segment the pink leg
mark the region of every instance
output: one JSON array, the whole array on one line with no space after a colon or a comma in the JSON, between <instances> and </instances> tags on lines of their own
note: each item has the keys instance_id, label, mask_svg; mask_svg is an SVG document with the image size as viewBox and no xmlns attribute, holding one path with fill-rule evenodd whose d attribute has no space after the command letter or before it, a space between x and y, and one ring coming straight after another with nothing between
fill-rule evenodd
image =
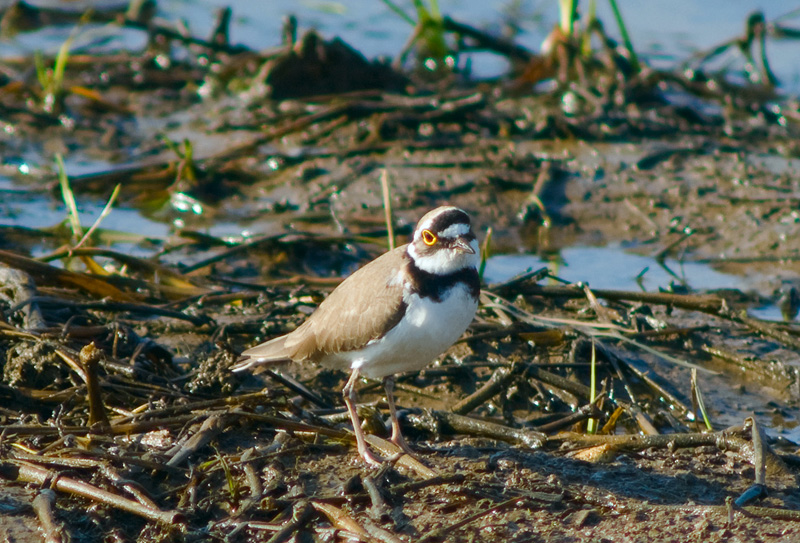
<instances>
[{"instance_id":1,"label":"pink leg","mask_svg":"<svg viewBox=\"0 0 800 543\"><path fill-rule=\"evenodd\" d=\"M395 380L393 376L387 376L383 380L390 412L390 416L392 429L392 433L390 441L396 445L407 454L417 459L417 456L407 443L402 434L397 414L394 398L394 392Z\"/></svg>"},{"instance_id":2,"label":"pink leg","mask_svg":"<svg viewBox=\"0 0 800 543\"><path fill-rule=\"evenodd\" d=\"M361 422L357 413L356 406L356 396L355 385L359 377L359 371L354 369L350 377L343 390L344 401L351 419L356 440L358 453L367 464L374 465L381 465L381 459L368 450L364 433L361 426Z\"/></svg>"}]
</instances>

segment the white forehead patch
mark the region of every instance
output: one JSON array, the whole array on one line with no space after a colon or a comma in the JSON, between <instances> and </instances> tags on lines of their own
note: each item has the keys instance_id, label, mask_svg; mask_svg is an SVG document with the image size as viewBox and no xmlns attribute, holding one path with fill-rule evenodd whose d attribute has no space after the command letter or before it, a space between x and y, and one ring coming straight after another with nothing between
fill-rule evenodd
<instances>
[{"instance_id":1,"label":"white forehead patch","mask_svg":"<svg viewBox=\"0 0 800 543\"><path fill-rule=\"evenodd\" d=\"M417 234L425 230L429 230L435 219L440 215L446 211L450 211L452 209L459 209L456 207L449 206L447 207L441 207L434 210L438 213L429 212L422 218L428 217L424 222L420 222L417 226ZM430 217L427 216L430 215Z\"/></svg>"},{"instance_id":2,"label":"white forehead patch","mask_svg":"<svg viewBox=\"0 0 800 543\"><path fill-rule=\"evenodd\" d=\"M470 230L470 225L463 223L457 223L453 224L438 234L442 237L447 238L456 238L460 236L468 234Z\"/></svg>"},{"instance_id":3,"label":"white forehead patch","mask_svg":"<svg viewBox=\"0 0 800 543\"><path fill-rule=\"evenodd\" d=\"M443 206L427 214L423 219L426 219L417 225L415 232L414 239L420 239L422 231L431 229L433 222L444 213L454 210L464 212L458 208L451 206ZM466 227L466 231L469 231L469 227L466 223L454 224L443 232L438 234L444 237L456 237L457 234L452 236L449 233L452 226L461 227Z\"/></svg>"}]
</instances>

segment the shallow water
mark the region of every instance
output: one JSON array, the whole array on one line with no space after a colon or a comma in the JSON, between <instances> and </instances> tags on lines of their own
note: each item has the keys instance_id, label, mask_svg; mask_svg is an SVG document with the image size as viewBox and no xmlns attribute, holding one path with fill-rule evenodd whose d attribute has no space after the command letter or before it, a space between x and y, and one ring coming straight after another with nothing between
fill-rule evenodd
<instances>
[{"instance_id":1,"label":"shallow water","mask_svg":"<svg viewBox=\"0 0 800 543\"><path fill-rule=\"evenodd\" d=\"M283 18L291 12L297 16L301 30L316 27L327 37L339 36L371 58L398 53L408 38L412 28L381 1L367 0L328 1L322 0L273 0L266 5L258 0L244 0L231 3L224 0L166 0L158 3L158 15L166 25L184 20L193 34L207 37L213 26L217 10L228 5L232 6L231 40L259 50L279 45ZM778 2L763 6L752 0L734 3L717 0L700 3L684 0L666 3L643 3L621 0L619 4L637 50L657 67L671 68L690 57L692 51L707 49L741 33L748 14L761 8L769 21L781 15L786 8ZM41 192L26 192L25 171L53 168L52 154L45 149L20 146L11 140L0 163L0 223L31 227L50 227L66 217L58 199ZM513 16L507 1L472 2L467 0L439 0L442 13L498 34L509 20L519 29L516 41L536 52L559 15L556 4L523 2ZM94 25L77 32L73 50L138 50L146 44L145 32L110 25ZM54 54L74 29L72 24L52 25L30 32L21 32L0 42L0 56L27 55L38 49ZM161 238L170 232L170 224L186 215L178 202L156 219L132 208L116 211L103 225ZM771 65L788 91L800 89L800 66L795 62L797 42L769 40L768 50ZM72 176L109 170L120 165L86 156L87 150L73 149L65 157L66 171ZM731 275L702 272L688 264L686 270L693 288L742 287ZM469 59L474 74L482 78L505 72L506 60L484 52ZM574 270L585 268L585 260L614 261L616 248L604 249L605 255L593 255L579 248L561 252L565 262ZM646 288L667 286L669 274L644 260L631 261L633 254L625 260L633 267L651 267L644 281ZM165 133L176 142L188 134L168 129L168 119L138 119L139 131ZM244 227L222 221L206 221L212 235L239 235ZM189 130L198 157L204 156L203 143L215 150L219 145L213 137ZM78 202L89 225L106 202L83 198ZM618 33L607 3L599 2L598 15L612 36ZM618 274L614 271L604 272L598 278L574 277L599 287ZM171 120L182 126L195 114L178 113ZM411 2L402 2L403 9L412 14ZM511 264L523 270L527 263ZM50 2L37 0L34 5L46 5ZM783 160L772 157L784 169Z\"/></svg>"},{"instance_id":2,"label":"shallow water","mask_svg":"<svg viewBox=\"0 0 800 543\"><path fill-rule=\"evenodd\" d=\"M176 0L159 3L166 18L182 17L189 21L191 27L206 36L211 29L215 9L232 4L235 16L232 28L232 40L258 48L276 45L269 39L279 36L283 15L295 13L302 28L315 27L328 36L340 36L369 57L395 55L409 37L411 27L379 1L365 0L326 1L322 0L273 0L266 11L260 0L243 0L234 4L221 0ZM637 2L633 0L619 0L618 4L636 50L650 57L658 67L666 67L676 60L687 58L692 51L709 49L744 32L745 22L749 14L760 9L769 21L780 16L791 8L782 2L763 3L751 0L736 2L717 0L702 2L679 0L668 2ZM503 0L476 2L468 0L439 0L441 13L482 28L499 31L510 3ZM537 52L543 40L556 23L558 15L557 2L536 3L522 2L521 13L512 20L521 30L517 42ZM800 68L795 61L797 44L772 40L768 47L772 67L786 86L797 91L800 87ZM481 76L497 75L505 68L505 61L493 55L483 54L472 60L473 69ZM607 2L597 2L597 14L613 37L619 35ZM412 16L411 2L397 2Z\"/></svg>"},{"instance_id":3,"label":"shallow water","mask_svg":"<svg viewBox=\"0 0 800 543\"><path fill-rule=\"evenodd\" d=\"M716 271L709 263L681 262L669 258L662 263L651 257L639 255L625 250L618 244L604 247L594 247L576 246L563 249L554 257L548 260L532 254L517 254L497 255L488 259L484 276L488 283L503 281L526 271L546 267L555 275L567 281L588 283L591 288L655 292L662 290L668 291L677 286L695 291L704 291L720 289L734 289L759 292L762 296L770 296L772 292L760 292L769 278L755 273L742 276ZM774 303L749 309L752 315L764 319L781 320L780 310Z\"/></svg>"},{"instance_id":4,"label":"shallow water","mask_svg":"<svg viewBox=\"0 0 800 543\"><path fill-rule=\"evenodd\" d=\"M656 292L661 290L668 291L676 287L697 291L732 289L755 292L766 298L773 297L782 280L776 268L773 276L745 271L740 275L717 270L712 264L671 259L659 263L655 258L634 253L616 243L603 247L576 246L564 248L547 258L525 253L494 255L488 259L484 277L487 283L500 282L529 270L548 266L551 273L566 281L588 283L591 288ZM102 223L102 228L116 233L114 247L120 251L121 245L138 256L147 256L153 249L136 249L135 238L167 239L179 227L191 221L197 210L174 198L156 218L146 216L138 209L117 205ZM67 213L64 204L41 190L27 191L5 178L0 189L0 225L24 226L30 228L52 228L66 221ZM276 225L267 218L243 226L231 220L215 221L211 218L196 215L199 229L219 238L241 238L275 231ZM88 229L99 216L105 204L104 200L83 195L77 202L83 228ZM782 320L780 310L773 302L762 306L749 308L750 314L763 319Z\"/></svg>"},{"instance_id":5,"label":"shallow water","mask_svg":"<svg viewBox=\"0 0 800 543\"><path fill-rule=\"evenodd\" d=\"M160 243L151 243L143 238L148 237L163 241L176 235L176 229L182 226L221 237L246 235L246 231L254 233L270 233L284 230L290 223L298 228L313 227L307 217L317 220L322 229L330 231L337 219L334 214L339 212L335 198L338 192L330 198L330 211L320 211L311 204L308 214L299 206L285 206L291 211L284 213L272 212L283 202L282 191L297 191L297 200L301 200L314 191L317 184L312 182L303 187L293 181L305 178L291 174L282 179L277 176L272 177L262 169L253 169L256 173L252 176L258 180L252 186L245 182L231 189L232 183L226 187L230 192L220 189L218 193L206 198L203 202L193 200L187 197L178 189L171 192L172 200L163 199L149 207L136 198L132 187L126 187L129 192L122 197L111 214L102 224L105 237L96 244L103 247L108 246L122 252L144 257L150 257L165 246ZM732 288L755 292L764 297L771 297L775 284L781 280L782 274L789 273L789 269L783 270L777 265L770 264L757 268L759 272L753 272L753 268L742 266L727 266L722 269L722 264L706 264L698 262L682 262L671 259L661 265L652 258L631 251L639 251L652 247L666 247L670 240L666 233L669 229L662 224L661 236L657 243L650 238L651 232L639 229L640 236L634 235L626 239L646 241L631 241L631 245L609 245L601 247L586 246L593 243L603 243L602 239L590 237L593 229L582 231L590 233L585 237L565 243L563 248L553 252L545 259L533 254L513 254L499 255L490 259L487 271L487 279L494 281L502 280L530 268L537 268L547 265L555 275L571 281L581 281L589 283L593 288L621 289L635 291L641 289L656 291L660 289L669 289L672 283L698 291ZM23 226L46 229L63 223L67 214L57 189L53 187L54 179L52 154L60 148L65 155L67 173L73 176L88 173L102 172L114 168L127 161L136 163L154 157L145 152L153 147L145 145L140 148L134 145L124 151L125 157L116 156L112 159L120 162L105 162L92 158L97 156L106 157L110 155L98 153L94 140L89 140L89 145L75 146L70 144L62 145L53 145L60 142L35 143L26 148L22 138L17 139L20 143L13 143L14 136L10 132L7 136L8 148L14 150L2 157L4 169L0 169L0 224ZM301 28L306 28L311 25L319 27L325 36L339 35L369 56L373 56L383 53L395 53L407 38L410 28L398 18L390 13L381 1L346 2L342 3L326 2L310 2L302 0L298 3L291 3L281 0L268 3L253 0L235 3L232 36L234 43L243 42L255 48L264 48L276 45L279 41L279 31L282 15L292 9L299 15ZM621 1L623 11L626 15L634 33L633 40L640 52L645 51L655 54L651 58L656 65L673 66L675 58L685 58L687 51L696 47L710 45L731 37L741 31L745 17L751 8L736 4L732 9L718 1L696 5L683 1L662 4L648 3L643 7L630 1ZM772 436L781 436L795 443L800 442L800 428L798 424L797 394L791 395L796 388L777 390L781 384L790 381L789 376L774 374L783 379L776 379L770 383L773 373L765 372L766 377L759 380L747 375L744 366L740 368L729 362L728 366L720 369L721 373L712 375L703 374L699 378L699 385L705 396L707 405L710 410L713 423L718 427L741 423L743 419L753 413L757 415ZM600 490L603 494L596 494L593 499L598 501L579 500L575 507L569 504L565 507L581 509L587 503L606 503L610 499L621 507L626 508L624 498L634 496L638 500L640 496L640 489L648 489L646 499L656 501L662 496L671 504L675 497L666 494L650 493L654 489L662 490L660 482L675 480L674 484L681 488L680 496L686 496L687 500L696 501L696 497L703 494L694 492L701 490L700 479L695 477L688 481L682 476L688 473L697 473L709 475L713 472L722 471L737 466L731 463L731 458L722 453L715 457L711 457L714 461L699 469L684 469L680 457L669 450L666 462L658 460L651 450L645 454L632 456L627 460L616 462L609 468L598 468L594 476L587 476L586 466L582 463L572 469L575 485L589 482L587 488L589 492ZM146 335L165 349L175 353L178 367L191 369L190 375L194 383L198 383L200 392L206 390L206 384L200 382L210 376L209 367L220 368L220 359L206 354L221 352L219 343L212 345L211 333L216 327L207 326L190 330L181 326L175 326L170 323L162 323L162 319L151 319L147 322L143 319L138 322L136 331L142 336ZM584 185L584 190L601 189L604 182L602 172L607 169L616 171L638 163L642 152L648 153L652 152L652 147L638 143L629 143L631 154L607 152L613 146L602 144L587 144L572 142L552 141L553 151L545 150L545 145L539 146L537 141L530 151L532 157L548 156L548 160L565 160L564 165L573 177L571 185L578 185L576 178L591 179L595 186ZM155 112L147 111L144 117L135 119L135 130L146 133L141 135L141 141L155 141L157 133L165 133L171 140L180 142L184 137L189 137L194 145L195 157L204 156L214 152L214 147L221 138L232 138L237 136L221 131L211 134L205 131L214 132L215 111L210 111L214 106L206 101L189 113L177 108L176 112L169 111L161 116ZM483 452L469 452L470 457L460 457L458 450L462 450L462 443L456 442L455 455L432 455L432 459L441 460L436 468L443 467L442 474L452 473L454 465L457 472L462 470L462 464L477 460L475 471L468 474L470 489L488 473L488 479L497 477L496 470L487 470L486 466L493 462L501 466L511 478L523 472L514 463L514 458L524 458L516 453L511 455L493 454L491 458ZM352 462L342 471L343 462L340 457L323 448L322 461L314 463L313 457L319 451L314 451L303 464L299 479L301 483L296 487L300 492L308 483L324 488L336 481L336 492L343 488L345 480L352 480ZM171 22L181 18L187 19L192 33L199 36L208 36L213 19L212 8L222 3L211 2L165 1L159 3L160 15L166 20ZM742 355L752 356L753 364L761 362L768 366L773 360L773 346L760 342L756 333L750 333L748 337L742 337L734 327L721 328L713 338L714 345L732 350L742 347ZM441 0L442 10L461 20L470 21L479 26L485 21L497 25L497 11L503 6L513 2L498 2L478 3L467 0L455 1ZM653 376L658 376L682 393L685 398L689 396L689 373L686 369L657 361L650 366L650 360L640 359L637 350L627 351L631 365ZM524 3L524 7L532 12L536 9L546 10L541 19L530 17L519 18L523 27L524 34L520 40L533 49L538 48L538 44L551 26L555 11L555 4L551 2L540 2L535 7ZM199 300L197 305L190 308L187 314L197 312L202 315L214 315L220 325L218 331L235 335L239 333L227 327L228 319L234 315L246 317L250 321L262 321L266 318L252 313L253 309L247 301L247 311L240 312L242 307L238 301L216 312L219 306ZM549 461L550 454L536 453L536 456L525 457L534 476L542 475L540 478L530 480L527 476L521 478L522 482L528 481L530 489L540 492L544 487L537 486L547 473L557 473L557 476L548 476L548 480L560 480L569 481L564 472L569 463L558 457L557 463ZM484 173L463 172L457 173L449 171L443 174L440 168L428 178L417 178L409 171L414 169L410 167L403 171L403 176L409 178L409 183L418 182L421 187L423 182L430 182L430 186L435 187L443 186L443 191L452 185L458 187L470 187L473 178L481 179ZM229 277L235 280L242 278L248 282L257 282L258 273L262 272L258 264L262 259L253 251L240 260L231 258L233 272L227 272L221 267L212 271L212 276L219 274L217 278L221 284ZM110 190L110 186L103 189L88 189L77 191L78 207L81 214L81 220L86 230L95 220L105 204L105 198L100 193L104 190ZM17 46L23 43L25 47L40 47L44 44L54 50L60 45L71 27L51 27L48 31L35 32L19 38ZM497 207L504 212L502 217L496 212L492 219L504 219L503 228L517 228L520 224L518 211L520 200L517 195L523 191L512 189L498 195L508 199L513 199L513 202L504 201ZM782 233L784 226L790 239L796 229L797 219L794 209L789 210L777 205L775 213L787 214L786 220L769 222L764 218L762 224L769 224L769 230ZM198 255L202 250L195 250L194 246L189 246L185 252L178 251L171 253L166 251L157 258L168 265L178 262L191 264L207 255ZM745 467L743 478L736 471L731 478L726 481L717 480L713 489L706 487L705 491L714 490L717 502L722 503L723 494L728 495L736 492L727 486L733 481L749 485L749 469ZM374 213L370 217L358 216L358 208L354 212L352 207L345 207L341 214L360 228L380 228L381 223L378 215ZM490 55L475 57L473 65L475 72L481 75L489 75L501 72L503 68L496 58ZM106 47L125 47L133 48L138 47L136 40L141 38L143 34L139 32L123 33L107 42ZM337 177L338 170L328 176L328 182L333 186L332 180L355 177L364 185L371 183L378 178L355 168ZM337 273L340 268L333 268L325 258L321 259L317 262L310 262L318 254L314 251L305 261L310 261L306 271L310 274L330 274L332 269ZM365 190L361 192L354 190L349 192L345 189L343 199L347 198L360 204L366 200L360 198L372 198L373 211L380 206L380 200L375 198L375 194ZM796 170L794 163L783 164L782 159L774 159L770 156L764 158L774 161L772 170L777 174L785 174L785 178L791 178ZM775 66L783 77L791 82L793 71L798 68L792 65L787 72L781 65L780 60L795 59L796 55L774 54ZM279 289L274 297L270 292L264 300L259 299L259 304L266 299L264 307L268 307L274 303L276 308L282 308L286 300L286 291ZM773 303L760 308L752 308L750 312L761 317L779 319L778 313ZM574 158L570 158L571 152L567 147L590 147L595 152L593 162L579 154ZM270 151L265 144L255 152L254 161L260 165L270 164ZM235 451L237 455L252 443L251 439L261 440L264 435L252 436L248 434L241 442L235 441ZM27 242L33 241L34 246L31 250L35 255L53 251L53 247L44 248L48 240L41 241L42 246L37 245L38 241L36 237L27 237ZM643 525L647 519L638 516L625 523L615 519L613 523L627 529ZM594 518L585 525L575 526L574 531L583 530L582 537L592 538L593 534L587 535L586 530L593 529L599 532L604 531L596 526ZM696 517L689 517L676 533L689 533L696 522ZM452 174L464 177L451 184L437 184L441 178ZM296 299L311 300L312 296L306 296L305 291L292 289L292 303ZM424 198L420 198L419 202L435 202L440 196L434 190ZM250 324L246 324L248 336L232 340L250 344L256 339L250 336ZM480 210L480 219L488 222L495 209ZM675 526L674 521L661 518L667 522L655 522L650 518L651 526ZM396 158L387 153L386 164L398 171ZM721 222L718 226L735 232L736 242L741 238L738 228L728 226ZM532 537L543 537L548 540L569 537L561 533L551 536L546 531L544 536L538 535ZM49 174L27 176L25 172L38 169L47 169ZM497 526L515 526L518 518L512 521L509 516L509 520L501 519ZM546 518L543 526L556 526L560 529L563 523L553 522L553 518ZM584 495L578 486L574 486L575 492L557 494L553 496ZM619 483L619 487L607 487L601 482L602 478ZM477 209L484 200L472 200L472 205L464 205L469 209ZM512 239L517 240L529 241L530 231L526 232ZM602 14L610 32L615 33L609 16ZM720 256L721 251L707 251L703 253L707 258ZM287 496L294 495L295 482L288 482L287 487L288 491ZM186 482L175 480L168 483L171 488L178 488ZM234 447L234 440L240 439L231 435L227 435L227 446ZM527 344L519 342L520 352L528 356ZM271 181L281 182L281 189L274 190L270 189ZM508 243L503 250L512 251L520 244L516 243ZM434 388L428 389L438 396L440 390L452 390L449 385L445 388ZM406 198L398 191L398 202L418 201ZM565 237L575 234L575 230L565 227L561 233L566 232ZM0 57L11 49L0 43ZM643 216L649 218L649 203L645 201ZM792 356L787 365L795 363L795 352L784 348ZM140 192L154 191L153 185L144 185ZM417 164L416 159L410 166L415 167L426 164L425 157ZM703 163L702 167L715 167L716 163L710 160ZM713 364L720 362L715 359L709 361L706 356L702 361L709 362L709 367L713 369ZM610 229L615 233L622 232L614 221ZM680 31L662 31L666 28L670 28L674 21L675 28L680 28ZM437 522L450 523L449 519L442 517L433 519ZM764 251L753 252L755 259L762 258ZM226 394L225 389L219 389L214 385L215 394ZM778 194L778 198L785 198L791 188ZM497 166L497 162L490 162L486 170L491 170ZM55 245L67 240L65 235L51 244ZM743 175L742 182L748 186L751 179ZM102 35L102 31L115 28L111 26L106 29L98 28L97 36ZM618 477L620 468L626 472L626 477L622 478ZM651 181L645 176L640 176L643 185ZM758 213L757 205L753 205L755 215L758 219L762 218ZM684 353L691 357L695 351L687 348ZM473 445L466 440L464 444L468 452ZM755 187L761 178L755 177L751 180ZM659 201L660 195L654 190L654 201ZM742 530L742 519L738 519L737 529ZM132 124L123 126L125 130L134 130ZM577 212L576 216L582 227L587 223L580 222L581 215ZM784 528L775 528L771 525L768 530L774 532ZM103 314L100 310L97 321L102 322ZM770 51L774 53L779 50L770 44ZM162 157L170 153L159 149L153 152L163 152ZM224 500L226 495L223 491L217 495ZM167 243L171 248L175 241L171 238ZM528 251L536 244L531 243L526 245ZM202 526L213 526L204 519ZM608 166L616 162L622 163L613 168ZM706 456L700 458L709 458L708 451L700 452ZM341 475L346 475L340 485L338 481ZM600 9L607 9L606 4L601 2ZM519 142L513 142L519 144L521 157L523 144ZM652 508L647 503L643 503L649 512ZM565 239L558 235L552 235L557 240ZM275 325L280 327L281 320L276 319ZM506 491L502 490L502 499L506 499ZM501 228L497 227L496 231L501 238ZM644 20L634 20L638 16L646 17ZM751 344L751 337L756 346L748 349ZM242 198L235 190L242 189ZM233 288L224 282L224 289ZM169 368L169 364L163 364L161 369ZM793 254L786 252L780 253L776 249L775 254ZM212 120L209 127L205 124L208 119ZM442 156L449 159L450 155L445 152ZM512 173L519 173L520 169L512 169ZM441 447L442 443L435 443L433 447ZM358 164L346 163L348 168ZM768 244L762 244L762 247L773 248ZM456 197L469 195L455 193ZM699 335L696 342L704 341ZM550 511L545 511L549 517L553 515ZM614 213L615 222L620 216ZM687 40L692 45L685 48ZM696 186L687 182L686 187ZM688 486L697 490L687 491ZM322 166L327 167L328 163L321 162ZM699 253L687 252L691 256L695 255ZM472 392L465 389L463 395ZM683 503L684 499L680 497L678 503ZM133 404L124 409L137 407ZM331 165L332 170L340 164ZM562 510L564 506L558 505L558 510ZM221 508L211 508L215 510L228 510ZM279 258L275 258L275 263L280 263ZM697 191L701 197L705 192ZM656 223L651 219L655 231ZM676 189L683 188L676 183ZM652 465L646 462L656 460ZM634 243L644 244L634 247ZM723 269L733 271L723 273ZM294 198L287 201L293 204ZM251 431L246 427L245 434ZM633 468L635 464L639 465L638 469ZM653 212L655 219L660 218ZM687 226L693 221L688 219ZM451 446L443 445L446 450ZM630 537L629 533L621 538ZM746 2L744 6L748 6L751 2ZM739 182L738 176L733 182ZM694 318L695 314L691 314L689 318ZM449 380L451 384L458 380ZM548 463L548 467L543 467L544 463ZM690 199L693 192L688 192ZM649 537L656 532L648 533ZM697 9L704 10L700 14ZM170 159L174 160L174 156L170 155ZM375 161L381 163L382 158ZM127 320L123 314L123 322ZM714 469L706 469L710 465ZM600 532L599 535L609 536ZM210 334L207 339L204 334ZM191 361L192 367L187 367ZM180 377L182 383L185 377ZM148 398L148 404L153 402ZM293 472L290 477L296 477ZM449 486L445 492L450 492ZM668 145L673 142L665 141ZM722 172L718 177L723 178ZM0 131L0 138L4 137ZM124 233L131 234L124 237ZM745 251L745 255L752 254ZM174 378L170 372L170 379ZM213 376L213 383L217 382ZM452 460L457 463L451 465ZM436 503L442 501L437 498ZM365 255L358 254L359 258ZM287 468L286 473L291 473ZM535 406L532 401L531 407ZM664 208L653 208L659 210ZM508 470L509 466L513 471Z\"/></svg>"},{"instance_id":6,"label":"shallow water","mask_svg":"<svg viewBox=\"0 0 800 543\"><path fill-rule=\"evenodd\" d=\"M669 289L676 284L700 291L723 289L734 289L757 292L770 282L768 277L753 274L737 275L720 272L708 264L668 260L661 264L652 258L628 252L617 244L604 247L573 246L562 250L555 257L548 260L529 254L497 255L488 259L484 276L488 283L506 280L520 273L545 267L561 279L573 282L582 281L597 289L615 289L633 291L644 290L650 292ZM723 363L710 366L722 374L700 374L698 379L708 407L713 410L712 419L715 425L734 426L755 412L765 424L765 430L771 437L784 439L791 443L800 444L800 422L794 411L764 408L764 399L779 395L771 384L759 382ZM761 306L748 308L748 314L759 318L779 321L783 319L776 303L768 303ZM688 376L679 371L669 377L674 386L689 388ZM652 368L642 367L647 373ZM659 371L670 371L663 366ZM768 296L772 293L760 293Z\"/></svg>"},{"instance_id":7,"label":"shallow water","mask_svg":"<svg viewBox=\"0 0 800 543\"><path fill-rule=\"evenodd\" d=\"M279 46L283 19L288 14L294 14L298 19L300 31L315 27L327 37L339 36L370 58L396 55L408 39L412 27L381 2L373 0L303 0L272 0L266 4L260 0L165 0L158 3L158 16L170 23L179 20L186 22L191 32L199 36L208 36L214 27L216 11L230 5L234 11L230 30L231 41L257 49ZM770 22L787 13L791 7L781 2L766 3L749 0L739 2L676 0L669 2L638 2L631 0L618 0L619 6L637 53L646 56L655 67L670 68L687 59L693 52L708 50L743 33L747 16L760 9ZM466 0L439 0L441 13L498 34L510 23L519 28L516 42L536 52L557 21L558 11L557 2L521 2L518 12L509 13L511 3L504 0L477 2ZM0 56L23 54L39 48L55 53L72 30L71 24L20 34L0 45ZM800 88L800 67L796 62L797 42L771 39L767 47L771 65L787 92L796 93ZM145 32L109 26L96 25L91 34L79 39L75 46L101 43L106 50L118 48L136 49L145 45ZM473 73L481 77L499 76L507 67L506 59L492 54L471 54L470 63ZM607 2L597 2L597 13L612 36L620 35ZM415 13L410 2L398 2L412 18ZM719 62L742 62L732 54L723 56ZM796 26L796 20L788 19L784 23Z\"/></svg>"}]
</instances>

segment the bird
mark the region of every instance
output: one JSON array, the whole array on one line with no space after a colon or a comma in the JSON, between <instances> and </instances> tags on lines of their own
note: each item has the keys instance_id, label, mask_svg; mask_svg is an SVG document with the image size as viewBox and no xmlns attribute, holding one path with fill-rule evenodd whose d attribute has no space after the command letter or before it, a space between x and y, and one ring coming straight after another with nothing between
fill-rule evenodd
<instances>
[{"instance_id":1,"label":"bird","mask_svg":"<svg viewBox=\"0 0 800 543\"><path fill-rule=\"evenodd\" d=\"M472 229L470 217L464 210L451 206L442 206L428 212L418 222L410 242L385 253L358 269L335 288L296 330L243 351L232 370L239 373L259 366L290 362L316 362L322 366L351 372L343 391L343 398L352 423L359 455L368 465L380 465L384 460L369 450L356 408L356 383L362 378L383 380L391 421L391 441L407 454L416 456L402 435L394 398L395 374L420 370L445 351L462 336L474 318L480 293L479 265L480 256L477 238Z\"/></svg>"}]
</instances>

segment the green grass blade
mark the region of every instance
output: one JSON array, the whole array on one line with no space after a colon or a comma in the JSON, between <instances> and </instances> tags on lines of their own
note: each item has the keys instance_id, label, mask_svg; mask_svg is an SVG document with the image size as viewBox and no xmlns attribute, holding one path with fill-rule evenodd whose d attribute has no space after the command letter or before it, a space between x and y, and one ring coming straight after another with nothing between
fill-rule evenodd
<instances>
[{"instance_id":1,"label":"green grass blade","mask_svg":"<svg viewBox=\"0 0 800 543\"><path fill-rule=\"evenodd\" d=\"M591 42L592 38L592 32L589 30L594 27L596 16L596 0L589 0L589 5L585 23L584 26L586 30L583 34L581 41L581 54L585 57L590 57L592 52L592 46Z\"/></svg>"},{"instance_id":2,"label":"green grass blade","mask_svg":"<svg viewBox=\"0 0 800 543\"><path fill-rule=\"evenodd\" d=\"M414 19L404 12L400 7L390 0L382 0L383 3L392 11L412 26L416 25Z\"/></svg>"},{"instance_id":3,"label":"green grass blade","mask_svg":"<svg viewBox=\"0 0 800 543\"><path fill-rule=\"evenodd\" d=\"M37 79L42 89L46 91L49 86L48 79L47 69L45 65L43 55L41 51L37 50L34 54L35 69L36 71Z\"/></svg>"},{"instance_id":4,"label":"green grass blade","mask_svg":"<svg viewBox=\"0 0 800 543\"><path fill-rule=\"evenodd\" d=\"M481 253L481 259L479 269L479 280L482 281L487 261L490 255L491 243L492 235L493 231L491 227L488 227L482 248Z\"/></svg>"},{"instance_id":5,"label":"green grass blade","mask_svg":"<svg viewBox=\"0 0 800 543\"><path fill-rule=\"evenodd\" d=\"M65 170L62 154L55 154L59 182L64 202L67 208L69 222L73 233L74 240L80 239L83 234L80 222L80 219L73 192L69 184L69 180Z\"/></svg>"},{"instance_id":6,"label":"green grass blade","mask_svg":"<svg viewBox=\"0 0 800 543\"><path fill-rule=\"evenodd\" d=\"M574 25L577 14L577 0L559 0L559 10L560 12L559 25L564 35L571 36L574 28Z\"/></svg>"},{"instance_id":7,"label":"green grass blade","mask_svg":"<svg viewBox=\"0 0 800 543\"><path fill-rule=\"evenodd\" d=\"M594 404L597 397L596 393L597 389L596 376L596 348L594 338L592 338L592 346L590 366L590 404ZM587 432L593 435L596 431L596 420L593 418L589 418L587 422Z\"/></svg>"},{"instance_id":8,"label":"green grass blade","mask_svg":"<svg viewBox=\"0 0 800 543\"><path fill-rule=\"evenodd\" d=\"M713 431L709 416L705 407L703 397L697 381L697 370L692 368L691 379L691 388L697 403L698 409L699 409L706 427L709 431Z\"/></svg>"},{"instance_id":9,"label":"green grass blade","mask_svg":"<svg viewBox=\"0 0 800 543\"><path fill-rule=\"evenodd\" d=\"M638 59L635 52L625 24L620 11L616 2L616 0L609 0L609 2L619 29L624 44L630 55L630 60L635 70L638 69L639 65Z\"/></svg>"},{"instance_id":10,"label":"green grass blade","mask_svg":"<svg viewBox=\"0 0 800 543\"><path fill-rule=\"evenodd\" d=\"M62 91L65 72L73 39L72 33L64 42L59 49L55 62L53 73L53 79L52 83L55 90Z\"/></svg>"},{"instance_id":11,"label":"green grass blade","mask_svg":"<svg viewBox=\"0 0 800 543\"><path fill-rule=\"evenodd\" d=\"M431 17L435 19L440 21L442 20L441 13L439 7L438 0L431 0L429 10Z\"/></svg>"},{"instance_id":12,"label":"green grass blade","mask_svg":"<svg viewBox=\"0 0 800 543\"><path fill-rule=\"evenodd\" d=\"M117 184L109 199L97 219L76 245L75 249L79 248L93 233L96 230L103 219L110 214L112 207L116 200L121 190L121 184Z\"/></svg>"}]
</instances>

